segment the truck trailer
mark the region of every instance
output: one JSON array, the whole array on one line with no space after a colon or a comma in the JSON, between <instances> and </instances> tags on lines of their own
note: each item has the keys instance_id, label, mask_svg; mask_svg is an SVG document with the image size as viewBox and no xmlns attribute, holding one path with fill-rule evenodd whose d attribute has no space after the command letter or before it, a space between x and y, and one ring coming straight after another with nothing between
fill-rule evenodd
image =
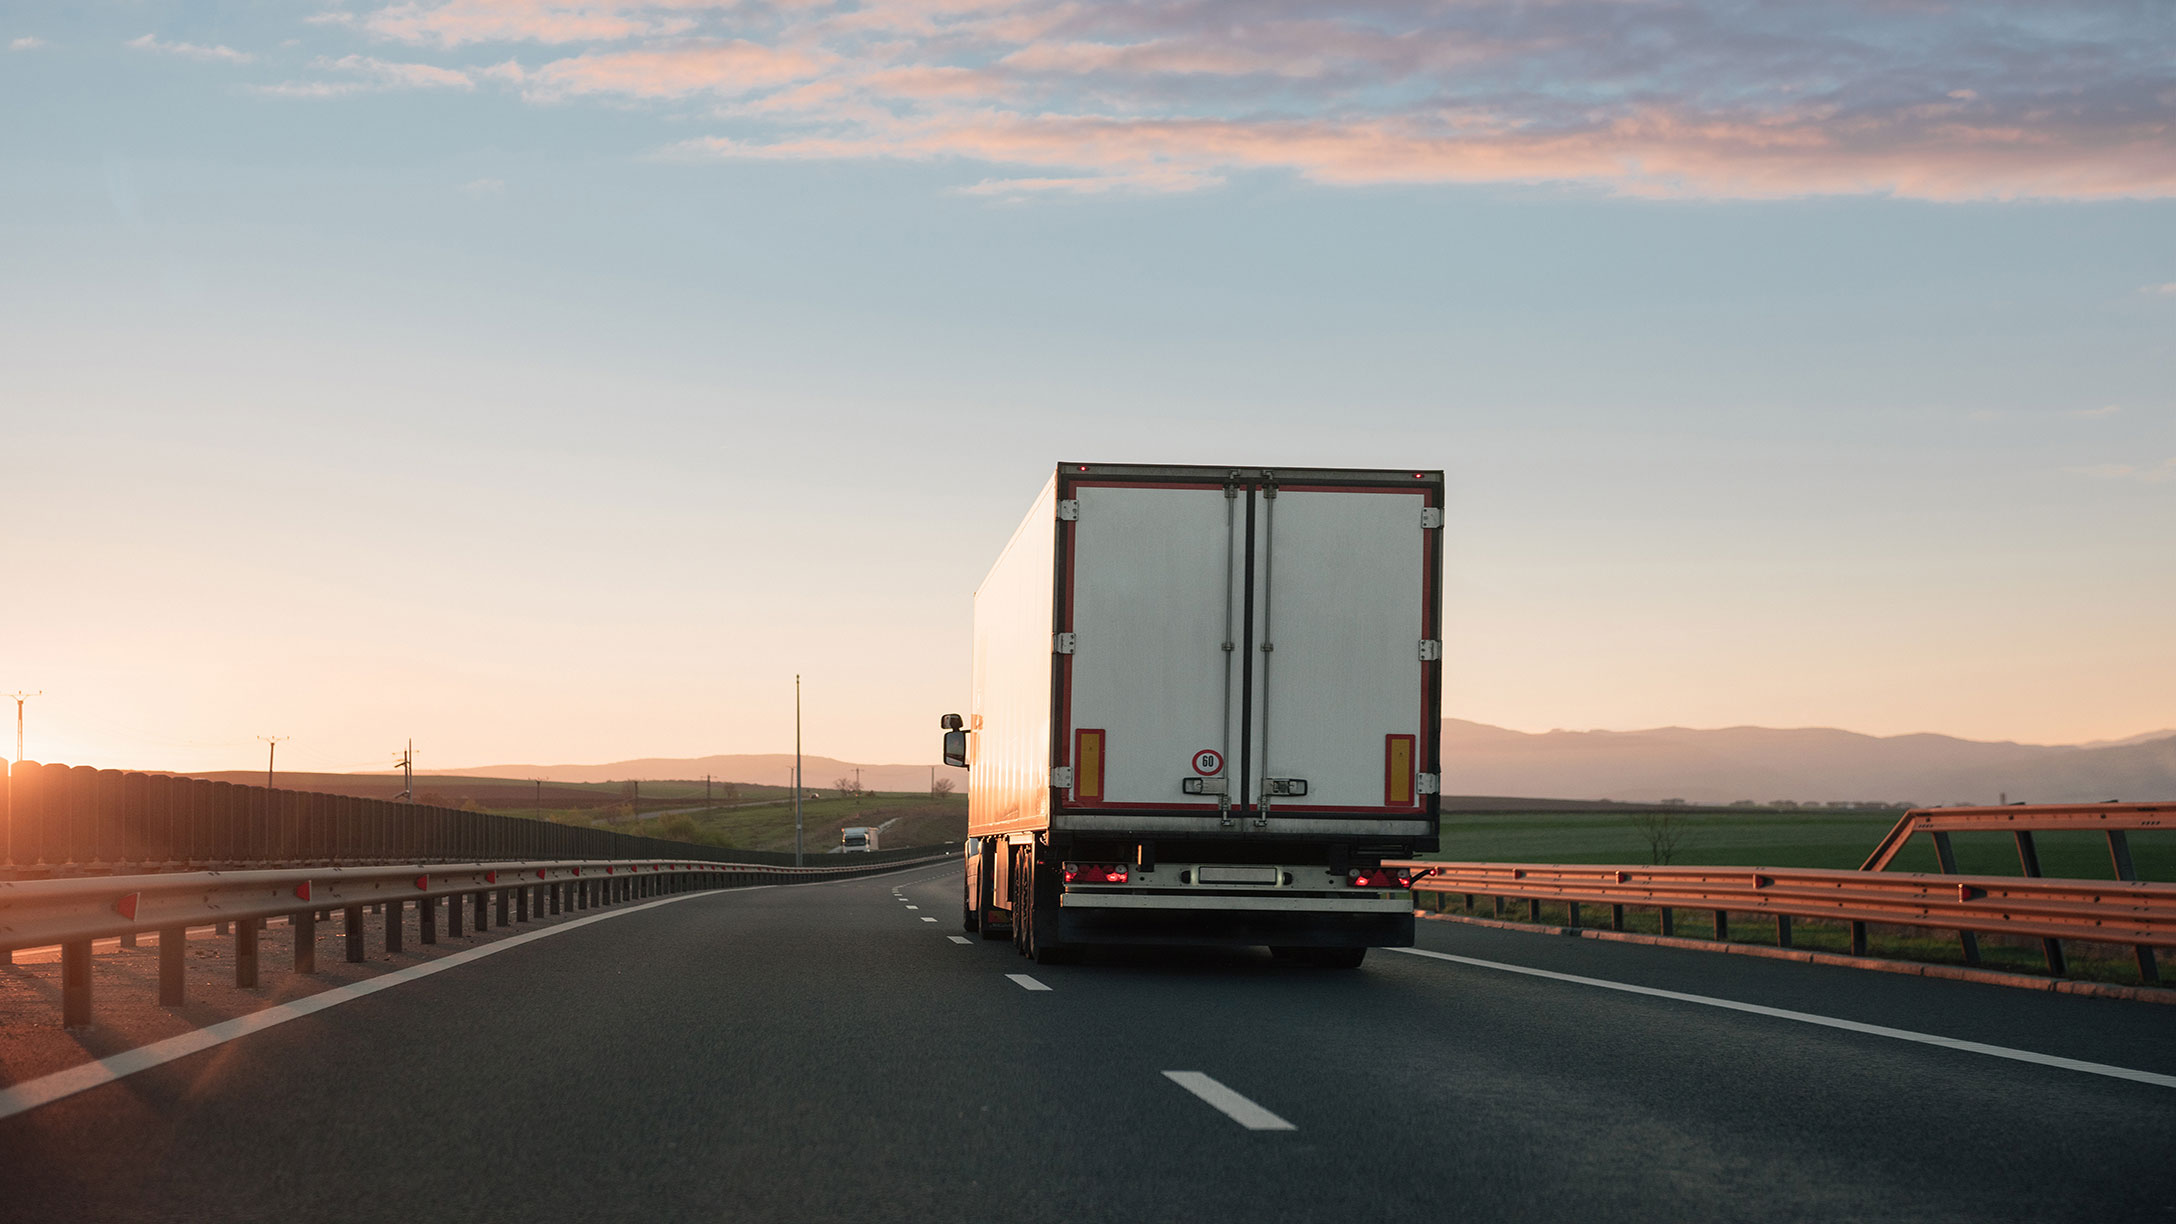
<instances>
[{"instance_id":1,"label":"truck trailer","mask_svg":"<svg viewBox=\"0 0 2176 1224\"><path fill-rule=\"evenodd\" d=\"M962 925L985 938L1011 937L1022 955L1049 962L1098 944L1266 945L1276 956L1341 968L1360 965L1368 947L1410 945L1415 924L1407 880L1380 864L1439 848L1441 471L1284 469L1060 463L974 596L971 712L943 716L945 761L970 769Z\"/></svg>"}]
</instances>

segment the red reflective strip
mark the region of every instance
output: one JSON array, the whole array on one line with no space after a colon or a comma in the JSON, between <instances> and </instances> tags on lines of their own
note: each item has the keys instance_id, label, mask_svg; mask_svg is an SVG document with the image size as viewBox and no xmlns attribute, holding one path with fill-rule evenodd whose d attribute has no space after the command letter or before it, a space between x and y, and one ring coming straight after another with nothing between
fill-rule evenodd
<instances>
[{"instance_id":1,"label":"red reflective strip","mask_svg":"<svg viewBox=\"0 0 2176 1224\"><path fill-rule=\"evenodd\" d=\"M1392 734L1385 737L1384 779L1384 804L1390 807L1411 807L1415 801L1415 785L1414 762L1415 736L1408 734Z\"/></svg>"},{"instance_id":2,"label":"red reflective strip","mask_svg":"<svg viewBox=\"0 0 2176 1224\"><path fill-rule=\"evenodd\" d=\"M122 897L115 902L113 908L122 917L130 921L135 921L140 900L140 893L131 893Z\"/></svg>"},{"instance_id":3,"label":"red reflective strip","mask_svg":"<svg viewBox=\"0 0 2176 1224\"><path fill-rule=\"evenodd\" d=\"M305 881L294 888L294 895L299 899L306 902L312 900L310 882Z\"/></svg>"},{"instance_id":4,"label":"red reflective strip","mask_svg":"<svg viewBox=\"0 0 2176 1224\"><path fill-rule=\"evenodd\" d=\"M427 890L429 886L429 879L427 875L419 875L415 880L415 887L419 890Z\"/></svg>"},{"instance_id":5,"label":"red reflective strip","mask_svg":"<svg viewBox=\"0 0 2176 1224\"><path fill-rule=\"evenodd\" d=\"M1075 798L1080 801L1100 802L1104 792L1104 759L1105 731L1101 729L1082 729L1076 732L1073 758L1075 771Z\"/></svg>"}]
</instances>

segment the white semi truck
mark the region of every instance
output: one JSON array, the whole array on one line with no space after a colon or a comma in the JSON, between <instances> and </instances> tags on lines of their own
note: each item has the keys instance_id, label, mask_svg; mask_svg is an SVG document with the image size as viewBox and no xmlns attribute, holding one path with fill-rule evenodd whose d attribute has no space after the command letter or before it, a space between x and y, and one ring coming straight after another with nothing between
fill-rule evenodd
<instances>
[{"instance_id":1,"label":"white semi truck","mask_svg":"<svg viewBox=\"0 0 2176 1224\"><path fill-rule=\"evenodd\" d=\"M972 712L944 716L946 762L970 768L963 918L967 931L1012 938L1021 953L1046 962L1099 943L1258 944L1281 956L1336 967L1358 966L1368 947L1409 945L1414 925L1407 880L1380 864L1438 848L1443 474L1434 470L1277 469L1061 463L974 596Z\"/></svg>"}]
</instances>

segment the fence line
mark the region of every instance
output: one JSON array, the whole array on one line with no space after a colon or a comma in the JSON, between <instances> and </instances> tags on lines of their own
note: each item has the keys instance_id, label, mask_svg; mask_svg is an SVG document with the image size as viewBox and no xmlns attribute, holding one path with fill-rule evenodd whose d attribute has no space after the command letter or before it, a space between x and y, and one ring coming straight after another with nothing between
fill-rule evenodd
<instances>
[{"instance_id":1,"label":"fence line","mask_svg":"<svg viewBox=\"0 0 2176 1224\"><path fill-rule=\"evenodd\" d=\"M15 878L184 871L292 865L342 865L509 860L684 860L726 863L791 863L791 854L720 848L453 808L154 774L25 761L14 765L0 794L0 864ZM870 864L894 861L918 852L911 848L857 856Z\"/></svg>"}]
</instances>

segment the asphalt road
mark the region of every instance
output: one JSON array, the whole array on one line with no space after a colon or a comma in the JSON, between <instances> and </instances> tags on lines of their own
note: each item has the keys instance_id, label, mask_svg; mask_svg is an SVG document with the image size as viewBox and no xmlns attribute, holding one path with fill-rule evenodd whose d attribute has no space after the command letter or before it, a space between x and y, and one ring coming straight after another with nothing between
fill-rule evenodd
<instances>
[{"instance_id":1,"label":"asphalt road","mask_svg":"<svg viewBox=\"0 0 2176 1224\"><path fill-rule=\"evenodd\" d=\"M1030 965L1003 942L961 944L955 871L951 866L833 884L707 894L621 915L388 989L0 1122L0 1218L29 1221L834 1220L1278 1220L1550 1218L1570 1220L2176 1220L2176 1088L1549 978L1379 951L1357 973L1287 967L1258 952L1112 952L1063 968ZM1424 949L2176 1075L2176 1008L1423 922Z\"/></svg>"}]
</instances>

